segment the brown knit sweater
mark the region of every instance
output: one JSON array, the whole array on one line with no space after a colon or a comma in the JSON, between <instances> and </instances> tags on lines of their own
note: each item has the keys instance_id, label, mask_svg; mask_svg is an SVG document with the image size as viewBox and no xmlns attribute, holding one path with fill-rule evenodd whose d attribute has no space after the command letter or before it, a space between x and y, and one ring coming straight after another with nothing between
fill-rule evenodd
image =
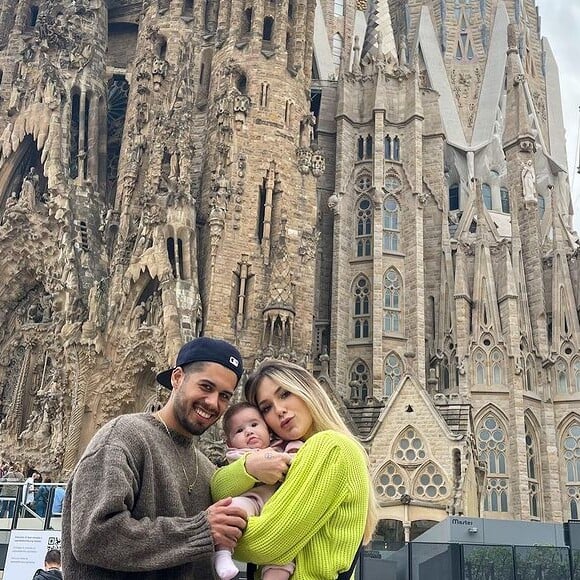
<instances>
[{"instance_id":1,"label":"brown knit sweater","mask_svg":"<svg viewBox=\"0 0 580 580\"><path fill-rule=\"evenodd\" d=\"M172 441L161 423L149 414L123 415L104 426L94 437L74 471L68 485L63 507L62 532L63 575L68 580L118 580L122 579L165 580L208 580L213 578L212 557L214 548L207 519L204 511L211 503L209 481L214 468L210 461L185 437L172 432ZM199 474L193 494L189 495L181 461L191 484L195 475L194 453L199 463Z\"/></svg>"}]
</instances>

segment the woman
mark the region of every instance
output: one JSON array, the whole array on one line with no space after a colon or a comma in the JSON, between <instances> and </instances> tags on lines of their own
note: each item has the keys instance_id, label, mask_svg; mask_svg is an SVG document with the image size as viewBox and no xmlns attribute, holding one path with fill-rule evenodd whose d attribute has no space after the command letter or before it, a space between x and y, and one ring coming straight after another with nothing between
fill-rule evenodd
<instances>
[{"instance_id":1,"label":"woman","mask_svg":"<svg viewBox=\"0 0 580 580\"><path fill-rule=\"evenodd\" d=\"M246 383L245 394L248 401L258 407L268 426L281 440L305 440L292 463L281 486L265 505L260 515L250 519L235 552L235 558L247 562L285 564L294 560L296 565L293 580L332 580L349 569L360 544L369 542L376 523L376 503L368 472L368 458L360 443L353 437L322 387L310 373L301 367L284 361L272 360L262 364ZM259 461L279 461L276 454L267 450L263 453L249 455L217 471L212 483L214 499L240 494L253 486L258 480L270 484L258 468Z\"/></svg>"}]
</instances>

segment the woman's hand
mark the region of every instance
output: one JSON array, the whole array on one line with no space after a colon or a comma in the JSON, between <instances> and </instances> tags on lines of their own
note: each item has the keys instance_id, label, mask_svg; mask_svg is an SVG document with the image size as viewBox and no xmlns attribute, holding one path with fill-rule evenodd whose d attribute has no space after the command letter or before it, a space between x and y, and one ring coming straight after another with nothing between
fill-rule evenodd
<instances>
[{"instance_id":1,"label":"woman's hand","mask_svg":"<svg viewBox=\"0 0 580 580\"><path fill-rule=\"evenodd\" d=\"M280 452L270 448L266 448L255 453L251 453L245 456L245 466L247 473L256 479L266 484L271 485L283 480L291 462L291 457L289 454Z\"/></svg>"}]
</instances>

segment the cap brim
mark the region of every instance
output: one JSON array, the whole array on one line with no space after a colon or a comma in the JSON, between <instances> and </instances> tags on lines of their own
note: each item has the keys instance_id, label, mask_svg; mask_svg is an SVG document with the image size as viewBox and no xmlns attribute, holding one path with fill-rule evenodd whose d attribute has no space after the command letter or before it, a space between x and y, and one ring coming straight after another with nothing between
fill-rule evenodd
<instances>
[{"instance_id":1,"label":"cap brim","mask_svg":"<svg viewBox=\"0 0 580 580\"><path fill-rule=\"evenodd\" d=\"M171 382L171 378L174 367L158 374L156 377L157 382L166 388L172 390L173 387Z\"/></svg>"}]
</instances>

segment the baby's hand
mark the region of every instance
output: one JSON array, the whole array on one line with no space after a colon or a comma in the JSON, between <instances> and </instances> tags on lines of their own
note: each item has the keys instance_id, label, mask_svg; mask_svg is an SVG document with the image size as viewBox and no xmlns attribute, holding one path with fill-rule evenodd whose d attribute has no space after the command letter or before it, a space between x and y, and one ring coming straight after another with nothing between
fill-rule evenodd
<instances>
[{"instance_id":1,"label":"baby's hand","mask_svg":"<svg viewBox=\"0 0 580 580\"><path fill-rule=\"evenodd\" d=\"M246 471L256 479L266 484L271 485L283 480L291 461L291 455L279 452L271 448L267 448L257 452L246 455L245 460Z\"/></svg>"}]
</instances>

